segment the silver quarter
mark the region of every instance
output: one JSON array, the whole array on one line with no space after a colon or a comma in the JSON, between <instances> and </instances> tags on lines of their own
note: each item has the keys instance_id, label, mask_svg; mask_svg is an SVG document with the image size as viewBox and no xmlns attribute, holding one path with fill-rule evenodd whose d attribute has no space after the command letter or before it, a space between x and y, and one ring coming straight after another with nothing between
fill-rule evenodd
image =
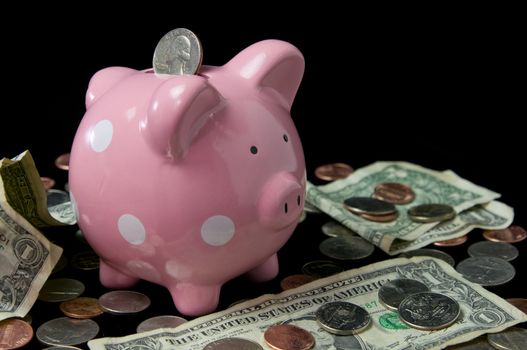
<instances>
[{"instance_id":1,"label":"silver quarter","mask_svg":"<svg viewBox=\"0 0 527 350\"><path fill-rule=\"evenodd\" d=\"M515 274L515 269L510 263L502 259L491 257L471 257L462 261L457 265L456 270L463 275L463 277L472 282L485 286L497 286L508 282L514 278Z\"/></svg>"},{"instance_id":2,"label":"silver quarter","mask_svg":"<svg viewBox=\"0 0 527 350\"><path fill-rule=\"evenodd\" d=\"M468 248L468 254L472 257L476 257L487 256L499 258L504 260L509 261L513 260L518 257L519 253L518 249L510 243L501 242L485 241L482 241L471 244Z\"/></svg>"},{"instance_id":3,"label":"silver quarter","mask_svg":"<svg viewBox=\"0 0 527 350\"><path fill-rule=\"evenodd\" d=\"M153 67L156 74L161 74L180 75L187 74L191 75L197 73L202 63L202 46L196 35L190 30L183 28L177 28L164 35L156 46L153 59Z\"/></svg>"},{"instance_id":4,"label":"silver quarter","mask_svg":"<svg viewBox=\"0 0 527 350\"><path fill-rule=\"evenodd\" d=\"M128 314L140 312L146 309L151 303L149 298L143 294L138 292L123 290L119 290L117 291L113 291L103 294L99 299L99 304L105 312L113 314Z\"/></svg>"},{"instance_id":5,"label":"silver quarter","mask_svg":"<svg viewBox=\"0 0 527 350\"><path fill-rule=\"evenodd\" d=\"M378 199L367 197L351 197L344 200L344 204L347 209L352 212L356 214L383 215L394 214L397 210L394 204L383 201Z\"/></svg>"},{"instance_id":6,"label":"silver quarter","mask_svg":"<svg viewBox=\"0 0 527 350\"><path fill-rule=\"evenodd\" d=\"M444 221L452 219L456 216L456 212L452 206L444 204L422 204L410 208L408 211L408 215L410 219L416 222L423 223L437 222Z\"/></svg>"},{"instance_id":7,"label":"silver quarter","mask_svg":"<svg viewBox=\"0 0 527 350\"><path fill-rule=\"evenodd\" d=\"M447 347L446 350L495 350L495 348L490 345L485 336L481 336L471 341Z\"/></svg>"},{"instance_id":8,"label":"silver quarter","mask_svg":"<svg viewBox=\"0 0 527 350\"><path fill-rule=\"evenodd\" d=\"M403 299L412 294L429 291L429 289L426 285L421 282L415 280L402 278L390 281L386 283L379 289L378 293L379 301L387 308L391 310L397 310L399 305Z\"/></svg>"},{"instance_id":9,"label":"silver quarter","mask_svg":"<svg viewBox=\"0 0 527 350\"><path fill-rule=\"evenodd\" d=\"M321 242L319 246L319 249L321 253L329 257L339 260L356 260L365 258L371 255L374 250L374 246L363 238L358 236L354 236L350 237L334 237L328 238Z\"/></svg>"},{"instance_id":10,"label":"silver quarter","mask_svg":"<svg viewBox=\"0 0 527 350\"><path fill-rule=\"evenodd\" d=\"M84 292L85 288L84 284L78 280L66 278L60 278L54 279L47 280L42 288L39 293L38 299L42 301L51 302L61 302L69 300L76 298Z\"/></svg>"},{"instance_id":11,"label":"silver quarter","mask_svg":"<svg viewBox=\"0 0 527 350\"><path fill-rule=\"evenodd\" d=\"M253 341L241 338L227 338L223 339L217 340L206 345L202 350L263 350L263 347Z\"/></svg>"},{"instance_id":12,"label":"silver quarter","mask_svg":"<svg viewBox=\"0 0 527 350\"><path fill-rule=\"evenodd\" d=\"M343 267L331 261L325 260L318 260L314 261L310 261L302 266L302 272L307 275L319 278L330 276L344 271Z\"/></svg>"},{"instance_id":13,"label":"silver quarter","mask_svg":"<svg viewBox=\"0 0 527 350\"><path fill-rule=\"evenodd\" d=\"M94 338L99 333L99 326L95 321L88 319L81 320L65 317L61 317L46 322L37 329L36 335L38 340L42 343L48 345L60 346L65 345L80 345Z\"/></svg>"},{"instance_id":14,"label":"silver quarter","mask_svg":"<svg viewBox=\"0 0 527 350\"><path fill-rule=\"evenodd\" d=\"M344 237L357 236L357 234L353 231L339 223L335 221L330 221L322 225L321 229L324 234L330 237L340 237L340 236Z\"/></svg>"},{"instance_id":15,"label":"silver quarter","mask_svg":"<svg viewBox=\"0 0 527 350\"><path fill-rule=\"evenodd\" d=\"M402 253L401 256L404 257L409 258L419 256L426 256L436 258L444 261L450 265L453 266L455 265L455 261L453 257L450 255L442 251L436 249L432 249L425 248L421 249L417 249L412 251Z\"/></svg>"},{"instance_id":16,"label":"silver quarter","mask_svg":"<svg viewBox=\"0 0 527 350\"><path fill-rule=\"evenodd\" d=\"M316 318L321 327L331 333L341 335L350 335L359 331L367 327L370 323L371 319L367 311L361 307L352 303L346 302L331 302L323 305L316 311Z\"/></svg>"},{"instance_id":17,"label":"silver quarter","mask_svg":"<svg viewBox=\"0 0 527 350\"><path fill-rule=\"evenodd\" d=\"M137 333L144 332L156 329L165 328L173 328L187 322L187 320L183 318L178 316L166 315L161 315L163 316L158 316L147 319L142 322L138 325L136 329Z\"/></svg>"},{"instance_id":18,"label":"silver quarter","mask_svg":"<svg viewBox=\"0 0 527 350\"><path fill-rule=\"evenodd\" d=\"M398 310L401 320L410 326L417 329L424 330L435 330L447 327L456 321L460 314L460 306L455 300L445 295L431 292L422 292L407 296L399 305Z\"/></svg>"},{"instance_id":19,"label":"silver quarter","mask_svg":"<svg viewBox=\"0 0 527 350\"><path fill-rule=\"evenodd\" d=\"M49 208L70 201L70 197L68 192L61 190L53 189L49 189L46 194L47 194L47 207Z\"/></svg>"},{"instance_id":20,"label":"silver quarter","mask_svg":"<svg viewBox=\"0 0 527 350\"><path fill-rule=\"evenodd\" d=\"M527 338L527 330L519 327L511 327L501 332L488 334L487 338L489 343L497 349L504 350L523 350L526 348Z\"/></svg>"}]
</instances>

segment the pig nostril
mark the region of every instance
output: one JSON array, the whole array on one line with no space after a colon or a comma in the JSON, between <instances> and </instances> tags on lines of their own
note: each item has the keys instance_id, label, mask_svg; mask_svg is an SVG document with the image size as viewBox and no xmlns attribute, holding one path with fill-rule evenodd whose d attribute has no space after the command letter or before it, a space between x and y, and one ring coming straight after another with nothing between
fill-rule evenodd
<instances>
[{"instance_id":1,"label":"pig nostril","mask_svg":"<svg viewBox=\"0 0 527 350\"><path fill-rule=\"evenodd\" d=\"M287 201L284 206L284 210L287 215L288 210L288 206Z\"/></svg>"},{"instance_id":2,"label":"pig nostril","mask_svg":"<svg viewBox=\"0 0 527 350\"><path fill-rule=\"evenodd\" d=\"M297 204L300 205L301 199L299 194L297 197Z\"/></svg>"}]
</instances>

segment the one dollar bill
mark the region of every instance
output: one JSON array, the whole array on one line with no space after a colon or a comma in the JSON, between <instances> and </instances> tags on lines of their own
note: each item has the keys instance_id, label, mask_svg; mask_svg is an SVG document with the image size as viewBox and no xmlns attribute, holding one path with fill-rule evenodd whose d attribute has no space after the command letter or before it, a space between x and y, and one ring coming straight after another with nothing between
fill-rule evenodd
<instances>
[{"instance_id":1,"label":"one dollar bill","mask_svg":"<svg viewBox=\"0 0 527 350\"><path fill-rule=\"evenodd\" d=\"M0 320L16 316L21 317L25 316L36 300L41 289L61 255L63 249L51 243L30 223L8 203L4 189L3 177L0 177Z\"/></svg>"},{"instance_id":2,"label":"one dollar bill","mask_svg":"<svg viewBox=\"0 0 527 350\"><path fill-rule=\"evenodd\" d=\"M400 252L419 248L410 242L404 250L392 248L392 244L402 241L413 242L419 239L421 246L431 243L434 236L436 240L447 239L434 234L423 240L423 235L436 226L439 222L429 223L418 223L411 220L407 214L408 208L421 204L437 203L451 205L458 214L477 205L485 204L501 196L499 194L474 184L461 178L451 171L438 172L405 162L378 162L360 169L344 179L335 181L327 185L317 187L308 182L306 190L306 201L357 233L387 253L392 255ZM343 202L350 197L371 197L377 185L386 182L394 182L404 184L412 188L415 193L415 200L408 204L396 206L400 216L395 221L386 223L372 222L352 213L344 207ZM507 221L512 221L512 213L508 213Z\"/></svg>"},{"instance_id":3,"label":"one dollar bill","mask_svg":"<svg viewBox=\"0 0 527 350\"><path fill-rule=\"evenodd\" d=\"M277 324L293 324L308 330L316 339L315 349L355 349L372 350L389 349L394 350L441 349L449 345L465 342L485 333L498 332L513 325L527 320L527 315L496 295L465 279L445 262L433 258L416 257L409 259L403 258L391 259L321 279L277 295L265 295L213 314L201 317L172 329L160 329L118 338L104 338L92 340L88 344L91 350L107 350L140 349L144 350L171 349L199 350L212 341L232 337L239 337L254 341L265 347L264 333L268 327ZM378 300L378 291L383 284L398 278L408 278L424 282L432 291L453 297L460 305L462 315L452 326L436 331L423 331L411 328L400 321L396 312L390 311L383 307ZM321 305L334 301L351 302L366 309L373 320L367 329L354 335L344 336L335 336L321 329L316 320L315 313Z\"/></svg>"}]
</instances>

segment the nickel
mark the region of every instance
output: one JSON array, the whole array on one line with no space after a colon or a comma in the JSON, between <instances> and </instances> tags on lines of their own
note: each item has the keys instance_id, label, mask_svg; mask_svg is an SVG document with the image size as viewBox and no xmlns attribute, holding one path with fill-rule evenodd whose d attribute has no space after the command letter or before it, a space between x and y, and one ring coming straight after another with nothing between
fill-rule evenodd
<instances>
[{"instance_id":1,"label":"nickel","mask_svg":"<svg viewBox=\"0 0 527 350\"><path fill-rule=\"evenodd\" d=\"M245 339L241 338L225 338L227 339L222 339L214 341L206 345L202 350L265 350L260 345L250 340Z\"/></svg>"},{"instance_id":2,"label":"nickel","mask_svg":"<svg viewBox=\"0 0 527 350\"><path fill-rule=\"evenodd\" d=\"M99 331L99 327L95 321L89 319L81 320L72 319L67 317L63 317L50 320L41 325L37 330L36 335L38 340L42 343L48 345L77 345L85 343L95 337Z\"/></svg>"},{"instance_id":3,"label":"nickel","mask_svg":"<svg viewBox=\"0 0 527 350\"><path fill-rule=\"evenodd\" d=\"M436 249L432 249L424 248L422 249L418 249L411 251L402 253L401 256L409 258L417 256L427 256L439 259L444 261L450 265L453 266L455 265L455 261L453 257L450 255L442 251Z\"/></svg>"},{"instance_id":4,"label":"nickel","mask_svg":"<svg viewBox=\"0 0 527 350\"><path fill-rule=\"evenodd\" d=\"M397 310L399 305L403 299L412 294L429 291L429 288L424 284L418 281L410 279L396 279L398 280L393 280L386 283L380 288L378 293L379 301L387 308L391 310Z\"/></svg>"},{"instance_id":5,"label":"nickel","mask_svg":"<svg viewBox=\"0 0 527 350\"><path fill-rule=\"evenodd\" d=\"M113 314L128 314L140 312L146 309L151 303L149 298L143 294L138 292L123 290L113 291L103 294L99 299L99 304L104 311Z\"/></svg>"},{"instance_id":6,"label":"nickel","mask_svg":"<svg viewBox=\"0 0 527 350\"><path fill-rule=\"evenodd\" d=\"M464 276L469 281L485 286L495 286L503 284L510 281L515 275L515 269L510 263L502 259L491 257L471 257L462 261L457 265L456 270Z\"/></svg>"},{"instance_id":7,"label":"nickel","mask_svg":"<svg viewBox=\"0 0 527 350\"><path fill-rule=\"evenodd\" d=\"M351 197L344 200L344 204L347 209L353 213L358 215L362 214L377 215L387 215L392 214L396 212L396 207L391 203L386 202L374 198L364 197Z\"/></svg>"},{"instance_id":8,"label":"nickel","mask_svg":"<svg viewBox=\"0 0 527 350\"><path fill-rule=\"evenodd\" d=\"M350 335L359 331L367 327L370 323L371 319L366 310L359 306L348 302L330 302L321 306L316 312L317 321L318 321L322 328L333 334L342 335Z\"/></svg>"},{"instance_id":9,"label":"nickel","mask_svg":"<svg viewBox=\"0 0 527 350\"><path fill-rule=\"evenodd\" d=\"M499 333L490 333L487 337L490 344L497 349L504 350L524 350L527 342L527 330L517 327L511 327Z\"/></svg>"},{"instance_id":10,"label":"nickel","mask_svg":"<svg viewBox=\"0 0 527 350\"><path fill-rule=\"evenodd\" d=\"M183 318L178 316L166 315L161 315L163 316L158 316L147 319L142 322L138 325L136 329L137 333L144 332L156 329L165 328L173 328L187 322L187 320Z\"/></svg>"},{"instance_id":11,"label":"nickel","mask_svg":"<svg viewBox=\"0 0 527 350\"><path fill-rule=\"evenodd\" d=\"M471 257L490 256L502 259L508 261L514 260L519 254L518 249L509 243L501 242L484 241L480 241L472 244L468 248L468 253Z\"/></svg>"},{"instance_id":12,"label":"nickel","mask_svg":"<svg viewBox=\"0 0 527 350\"><path fill-rule=\"evenodd\" d=\"M371 255L374 250L374 245L373 245L361 237L357 236L350 237L334 237L328 238L321 242L319 246L321 253L329 257L339 260L356 260L365 258Z\"/></svg>"},{"instance_id":13,"label":"nickel","mask_svg":"<svg viewBox=\"0 0 527 350\"><path fill-rule=\"evenodd\" d=\"M77 297L83 293L85 289L84 284L78 280L65 278L61 278L57 279L53 279L47 280L42 288L39 293L38 299L43 301L52 302L61 302L73 299Z\"/></svg>"},{"instance_id":14,"label":"nickel","mask_svg":"<svg viewBox=\"0 0 527 350\"><path fill-rule=\"evenodd\" d=\"M447 327L456 321L460 314L460 306L455 300L445 295L431 292L422 292L407 296L399 305L398 310L401 320L410 326L417 329L424 330L435 330Z\"/></svg>"},{"instance_id":15,"label":"nickel","mask_svg":"<svg viewBox=\"0 0 527 350\"><path fill-rule=\"evenodd\" d=\"M413 221L421 223L439 222L449 220L454 218L457 215L452 206L444 204L422 204L413 207L408 210L408 215Z\"/></svg>"},{"instance_id":16,"label":"nickel","mask_svg":"<svg viewBox=\"0 0 527 350\"><path fill-rule=\"evenodd\" d=\"M327 260L318 260L312 261L307 263L303 265L302 270L303 273L314 277L319 278L330 276L344 271L343 267L331 261Z\"/></svg>"}]
</instances>

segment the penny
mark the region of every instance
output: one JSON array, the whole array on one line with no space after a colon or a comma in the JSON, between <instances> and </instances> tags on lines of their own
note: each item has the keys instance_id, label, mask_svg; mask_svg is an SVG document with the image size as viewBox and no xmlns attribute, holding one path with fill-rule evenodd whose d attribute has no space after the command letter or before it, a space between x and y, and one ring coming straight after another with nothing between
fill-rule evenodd
<instances>
[{"instance_id":1,"label":"penny","mask_svg":"<svg viewBox=\"0 0 527 350\"><path fill-rule=\"evenodd\" d=\"M234 338L230 338L220 339L207 344L202 350L265 350L260 345L250 340L245 339L241 338Z\"/></svg>"},{"instance_id":2,"label":"penny","mask_svg":"<svg viewBox=\"0 0 527 350\"><path fill-rule=\"evenodd\" d=\"M307 263L302 266L302 271L303 273L314 277L319 278L330 276L344 271L344 268L331 261L327 260L317 260L315 261L311 261Z\"/></svg>"},{"instance_id":3,"label":"penny","mask_svg":"<svg viewBox=\"0 0 527 350\"><path fill-rule=\"evenodd\" d=\"M189 322L183 318L178 316L166 315L161 315L163 316L158 316L147 319L142 322L137 326L136 331L137 333L144 332L156 329L167 328L174 328L184 323Z\"/></svg>"},{"instance_id":4,"label":"penny","mask_svg":"<svg viewBox=\"0 0 527 350\"><path fill-rule=\"evenodd\" d=\"M366 310L359 306L349 302L329 302L317 309L316 314L317 320L322 328L331 333L339 335L350 335L359 331L365 328L370 324L371 318Z\"/></svg>"},{"instance_id":5,"label":"penny","mask_svg":"<svg viewBox=\"0 0 527 350\"><path fill-rule=\"evenodd\" d=\"M402 278L390 281L386 283L379 289L378 293L379 301L387 308L391 310L396 310L403 299L412 294L429 291L429 289L426 285L421 282L415 280Z\"/></svg>"},{"instance_id":6,"label":"penny","mask_svg":"<svg viewBox=\"0 0 527 350\"><path fill-rule=\"evenodd\" d=\"M330 181L336 180L345 178L353 172L353 168L347 164L341 163L335 163L333 164L329 164L320 166L315 169L315 176L321 180Z\"/></svg>"},{"instance_id":7,"label":"penny","mask_svg":"<svg viewBox=\"0 0 527 350\"><path fill-rule=\"evenodd\" d=\"M456 216L456 213L452 206L444 204L421 204L408 209L408 215L410 219L416 222L423 223L437 222L444 221L452 219Z\"/></svg>"},{"instance_id":8,"label":"penny","mask_svg":"<svg viewBox=\"0 0 527 350\"><path fill-rule=\"evenodd\" d=\"M113 291L103 294L99 299L99 304L104 311L113 314L125 314L136 313L145 310L151 303L149 298L143 294L138 292L123 290L119 290L117 291Z\"/></svg>"},{"instance_id":9,"label":"penny","mask_svg":"<svg viewBox=\"0 0 527 350\"><path fill-rule=\"evenodd\" d=\"M313 281L317 279L316 277L311 276L304 274L295 274L297 275L292 275L288 276L281 280L280 285L282 289L283 290L287 290L292 289Z\"/></svg>"},{"instance_id":10,"label":"penny","mask_svg":"<svg viewBox=\"0 0 527 350\"><path fill-rule=\"evenodd\" d=\"M527 330L519 327L510 327L503 331L498 333L489 333L487 336L488 342L497 349L504 350L521 350L525 349L525 345L527 342Z\"/></svg>"},{"instance_id":11,"label":"penny","mask_svg":"<svg viewBox=\"0 0 527 350\"><path fill-rule=\"evenodd\" d=\"M417 256L426 256L436 258L444 261L450 265L453 266L455 265L455 261L453 257L450 255L442 251L435 249L421 248L423 249L418 249L411 251L402 253L401 256L409 258Z\"/></svg>"},{"instance_id":12,"label":"penny","mask_svg":"<svg viewBox=\"0 0 527 350\"><path fill-rule=\"evenodd\" d=\"M83 319L95 317L102 314L103 312L102 308L100 307L97 299L88 297L80 297L67 301L61 303L59 307L62 312L67 316L73 318L79 319Z\"/></svg>"},{"instance_id":13,"label":"penny","mask_svg":"<svg viewBox=\"0 0 527 350\"><path fill-rule=\"evenodd\" d=\"M466 242L468 238L467 237L466 235L455 238L446 240L438 241L434 242L434 245L439 246L457 246L462 244Z\"/></svg>"},{"instance_id":14,"label":"penny","mask_svg":"<svg viewBox=\"0 0 527 350\"><path fill-rule=\"evenodd\" d=\"M514 260L519 254L518 249L509 243L501 242L485 241L482 241L471 244L468 248L468 253L471 257L486 256L490 256L502 259L508 261Z\"/></svg>"},{"instance_id":15,"label":"penny","mask_svg":"<svg viewBox=\"0 0 527 350\"><path fill-rule=\"evenodd\" d=\"M55 164L57 167L57 168L68 171L69 169L70 154L69 153L65 153L56 158L55 163Z\"/></svg>"},{"instance_id":16,"label":"penny","mask_svg":"<svg viewBox=\"0 0 527 350\"><path fill-rule=\"evenodd\" d=\"M307 350L312 348L315 344L315 340L312 334L302 328L288 324L284 324L280 325L275 325L268 328L264 334L264 339L268 346L276 350Z\"/></svg>"},{"instance_id":17,"label":"penny","mask_svg":"<svg viewBox=\"0 0 527 350\"><path fill-rule=\"evenodd\" d=\"M321 253L329 257L340 260L354 260L366 258L372 254L374 250L374 245L359 236L354 236L350 237L331 237L326 239L320 243L319 248Z\"/></svg>"},{"instance_id":18,"label":"penny","mask_svg":"<svg viewBox=\"0 0 527 350\"><path fill-rule=\"evenodd\" d=\"M510 298L505 300L507 301L514 306L519 309L526 314L527 314L527 299L523 298Z\"/></svg>"},{"instance_id":19,"label":"penny","mask_svg":"<svg viewBox=\"0 0 527 350\"><path fill-rule=\"evenodd\" d=\"M84 284L78 280L66 278L61 278L57 279L51 279L47 280L42 288L39 293L38 299L43 301L52 302L61 302L73 299L77 297L83 293L85 289Z\"/></svg>"},{"instance_id":20,"label":"penny","mask_svg":"<svg viewBox=\"0 0 527 350\"><path fill-rule=\"evenodd\" d=\"M445 295L431 292L422 292L407 296L399 305L398 310L401 320L411 327L421 330L435 330L444 328L450 325L456 321L460 314L460 307L457 301Z\"/></svg>"},{"instance_id":21,"label":"penny","mask_svg":"<svg viewBox=\"0 0 527 350\"><path fill-rule=\"evenodd\" d=\"M16 318L7 319L0 322L0 349L15 349L20 348L28 344L31 340L33 336L33 330L31 326L26 322Z\"/></svg>"},{"instance_id":22,"label":"penny","mask_svg":"<svg viewBox=\"0 0 527 350\"><path fill-rule=\"evenodd\" d=\"M491 257L471 257L462 261L456 266L456 270L463 275L463 277L472 282L485 286L495 286L503 284L512 280L515 275L515 269L510 263L502 259Z\"/></svg>"},{"instance_id":23,"label":"penny","mask_svg":"<svg viewBox=\"0 0 527 350\"><path fill-rule=\"evenodd\" d=\"M411 202L415 199L415 194L413 190L408 186L401 183L394 183L389 182L385 183L380 183L375 187L373 197L390 203L397 204L407 204Z\"/></svg>"},{"instance_id":24,"label":"penny","mask_svg":"<svg viewBox=\"0 0 527 350\"><path fill-rule=\"evenodd\" d=\"M391 203L385 202L374 198L366 197L351 197L344 200L344 206L350 211L355 214L383 215L393 214L397 211L396 207Z\"/></svg>"},{"instance_id":25,"label":"penny","mask_svg":"<svg viewBox=\"0 0 527 350\"><path fill-rule=\"evenodd\" d=\"M99 333L99 327L97 323L89 319L79 320L65 317L50 320L41 325L36 332L37 339L42 343L48 345L80 345L94 338Z\"/></svg>"},{"instance_id":26,"label":"penny","mask_svg":"<svg viewBox=\"0 0 527 350\"><path fill-rule=\"evenodd\" d=\"M524 240L527 236L527 231L521 227L516 225L512 225L507 228L499 230L488 230L483 232L483 236L488 240L498 242L516 243Z\"/></svg>"},{"instance_id":27,"label":"penny","mask_svg":"<svg viewBox=\"0 0 527 350\"><path fill-rule=\"evenodd\" d=\"M339 223L335 221L330 221L322 225L321 229L324 234L331 237L346 236L356 236L357 234L353 231Z\"/></svg>"},{"instance_id":28,"label":"penny","mask_svg":"<svg viewBox=\"0 0 527 350\"><path fill-rule=\"evenodd\" d=\"M55 180L51 178L47 177L42 177L40 178L43 186L45 190L48 190L55 186Z\"/></svg>"},{"instance_id":29,"label":"penny","mask_svg":"<svg viewBox=\"0 0 527 350\"><path fill-rule=\"evenodd\" d=\"M392 222L394 221L398 218L399 214L398 212L393 212L395 213L384 215L373 215L362 213L364 214L359 214L359 216L367 220L375 222L380 222L384 223L385 222Z\"/></svg>"}]
</instances>

